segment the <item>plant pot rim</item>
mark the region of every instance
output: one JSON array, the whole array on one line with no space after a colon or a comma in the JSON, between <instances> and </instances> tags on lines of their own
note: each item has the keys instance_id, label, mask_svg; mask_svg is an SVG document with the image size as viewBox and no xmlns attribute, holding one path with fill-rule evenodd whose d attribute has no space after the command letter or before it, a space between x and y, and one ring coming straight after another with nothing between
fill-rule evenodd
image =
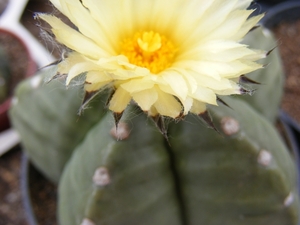
<instances>
[{"instance_id":1,"label":"plant pot rim","mask_svg":"<svg viewBox=\"0 0 300 225\"><path fill-rule=\"evenodd\" d=\"M38 225L34 212L32 204L30 197L29 182L29 175L30 165L30 161L28 157L24 151L23 151L21 160L20 177L21 177L20 184L21 193L22 197L22 201L25 213L26 218L29 225Z\"/></svg>"},{"instance_id":2,"label":"plant pot rim","mask_svg":"<svg viewBox=\"0 0 300 225\"><path fill-rule=\"evenodd\" d=\"M29 48L26 44L21 37L11 31L4 28L0 28L0 35L4 33L9 35L19 42L24 48L27 56L28 62L26 71L23 78L27 78L31 76L36 72L37 68L37 66L33 58ZM0 131L2 131L8 128L9 128L10 124L9 123L9 119L7 113L10 107L12 99L12 96L9 96L5 101L0 104Z\"/></svg>"},{"instance_id":3,"label":"plant pot rim","mask_svg":"<svg viewBox=\"0 0 300 225\"><path fill-rule=\"evenodd\" d=\"M279 115L280 119L289 138L289 141L291 145L291 147L293 151L299 167L299 183L300 181L300 138L300 127L298 123L290 116L285 112L282 110L281 110Z\"/></svg>"}]
</instances>

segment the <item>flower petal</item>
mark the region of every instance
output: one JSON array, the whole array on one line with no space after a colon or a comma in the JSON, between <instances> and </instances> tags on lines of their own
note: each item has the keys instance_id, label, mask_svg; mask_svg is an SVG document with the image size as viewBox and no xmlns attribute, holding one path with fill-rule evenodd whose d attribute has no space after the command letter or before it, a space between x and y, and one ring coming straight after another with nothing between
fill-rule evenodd
<instances>
[{"instance_id":1,"label":"flower petal","mask_svg":"<svg viewBox=\"0 0 300 225\"><path fill-rule=\"evenodd\" d=\"M84 62L83 62L75 64L69 71L66 81L66 85L69 85L70 81L74 78L88 71L93 70L99 70L99 66L91 62L86 62L88 61Z\"/></svg>"},{"instance_id":2,"label":"flower petal","mask_svg":"<svg viewBox=\"0 0 300 225\"><path fill-rule=\"evenodd\" d=\"M61 2L60 0L50 0L51 2L55 7L56 8L60 11L62 12L63 11L62 7ZM66 16L68 16L67 14Z\"/></svg>"},{"instance_id":3,"label":"flower petal","mask_svg":"<svg viewBox=\"0 0 300 225\"><path fill-rule=\"evenodd\" d=\"M202 87L198 87L196 91L190 96L197 100L203 102L215 105L217 105L216 96L216 95L212 90Z\"/></svg>"},{"instance_id":4,"label":"flower petal","mask_svg":"<svg viewBox=\"0 0 300 225\"><path fill-rule=\"evenodd\" d=\"M206 110L206 104L200 101L195 100L194 99L193 104L190 111L192 113L198 115L201 113L205 112Z\"/></svg>"},{"instance_id":5,"label":"flower petal","mask_svg":"<svg viewBox=\"0 0 300 225\"><path fill-rule=\"evenodd\" d=\"M191 110L193 103L193 99L191 97L187 97L182 103L183 107L183 111L184 109L183 114L186 115L187 115L190 110Z\"/></svg>"},{"instance_id":6,"label":"flower petal","mask_svg":"<svg viewBox=\"0 0 300 225\"><path fill-rule=\"evenodd\" d=\"M77 53L78 52L72 52L67 55L67 58L64 58L64 60L58 64L58 70L60 73L61 74L68 74L69 70L76 64L78 63L85 62L86 60L82 55Z\"/></svg>"},{"instance_id":7,"label":"flower petal","mask_svg":"<svg viewBox=\"0 0 300 225\"><path fill-rule=\"evenodd\" d=\"M100 0L82 0L83 4L89 11L91 17L97 22L103 33L107 38L108 43L112 46L112 48L119 52L119 43L122 39L120 36L120 34L126 25L126 18L122 12L120 6L122 3L118 0L112 0L106 1ZM123 1L129 4L131 1ZM123 16L123 23L120 21Z\"/></svg>"},{"instance_id":8,"label":"flower petal","mask_svg":"<svg viewBox=\"0 0 300 225\"><path fill-rule=\"evenodd\" d=\"M56 38L58 42L59 42L65 45L69 48L75 51L91 58L98 59L105 56L108 56L109 54L98 46L95 42L78 32L67 25L61 21L61 20L54 16L45 14L38 14L38 17L44 20L52 27L52 31Z\"/></svg>"},{"instance_id":9,"label":"flower petal","mask_svg":"<svg viewBox=\"0 0 300 225\"><path fill-rule=\"evenodd\" d=\"M254 16L248 19L243 25L231 38L234 40L238 41L242 39L257 23L261 20L264 15L262 14L260 15Z\"/></svg>"},{"instance_id":10,"label":"flower petal","mask_svg":"<svg viewBox=\"0 0 300 225\"><path fill-rule=\"evenodd\" d=\"M201 40L206 36L219 27L219 25L223 23L234 8L236 4L237 0L214 0L208 9L202 14L200 19L197 20L198 24L198 26L189 26L191 30L190 31L185 33L186 37L180 45L182 46L182 49L189 49L193 48L194 45L199 43L199 40Z\"/></svg>"},{"instance_id":11,"label":"flower petal","mask_svg":"<svg viewBox=\"0 0 300 225\"><path fill-rule=\"evenodd\" d=\"M131 99L131 95L126 91L123 88L119 87L117 89L112 97L112 98L109 103L109 109L113 111L114 112L118 113L122 113L125 109L129 103Z\"/></svg>"},{"instance_id":12,"label":"flower petal","mask_svg":"<svg viewBox=\"0 0 300 225\"><path fill-rule=\"evenodd\" d=\"M214 67L216 65L211 65L214 63L209 62L193 60L181 60L183 61L175 62L173 66L188 70L194 71L200 74L202 74L206 76L209 76L217 80L221 80L220 71L223 71L221 67L220 70L217 65Z\"/></svg>"},{"instance_id":13,"label":"flower petal","mask_svg":"<svg viewBox=\"0 0 300 225\"><path fill-rule=\"evenodd\" d=\"M72 14L71 20L76 26L80 32L95 42L100 47L111 55L113 55L117 54L117 53L111 44L109 38L110 40L110 35L107 35L96 20L93 19L88 9L84 7L80 1L72 1L72 4L67 3L69 12Z\"/></svg>"},{"instance_id":14,"label":"flower petal","mask_svg":"<svg viewBox=\"0 0 300 225\"><path fill-rule=\"evenodd\" d=\"M247 9L250 5L252 1L253 3L253 0L239 0L236 5L235 7L238 9Z\"/></svg>"},{"instance_id":15,"label":"flower petal","mask_svg":"<svg viewBox=\"0 0 300 225\"><path fill-rule=\"evenodd\" d=\"M143 111L149 111L150 109L156 101L157 101L158 97L157 91L153 88L145 90L144 90L137 93L132 94L133 100L140 106Z\"/></svg>"},{"instance_id":16,"label":"flower petal","mask_svg":"<svg viewBox=\"0 0 300 225\"><path fill-rule=\"evenodd\" d=\"M154 82L152 80L146 79L132 79L122 84L121 85L122 88L127 91L131 94L152 88L154 86Z\"/></svg>"},{"instance_id":17,"label":"flower petal","mask_svg":"<svg viewBox=\"0 0 300 225\"><path fill-rule=\"evenodd\" d=\"M184 78L188 88L188 92L192 93L196 90L198 85L196 80L192 75L193 72L188 70L186 70L179 68L172 68L172 70L174 70L180 74L181 74L183 78ZM198 73L197 75L199 75Z\"/></svg>"},{"instance_id":18,"label":"flower petal","mask_svg":"<svg viewBox=\"0 0 300 225\"><path fill-rule=\"evenodd\" d=\"M160 115L167 116L174 118L178 117L182 110L182 106L181 105L172 95L165 93L158 88L156 88L157 94L158 94L158 98L154 105L155 108Z\"/></svg>"},{"instance_id":19,"label":"flower petal","mask_svg":"<svg viewBox=\"0 0 300 225\"><path fill-rule=\"evenodd\" d=\"M182 114L186 115L189 111L198 114L206 110L206 104L217 105L217 95L227 95L239 93L238 78L243 74L248 73L263 67L256 61L266 56L265 51L253 50L239 42L244 36L259 20L262 16L248 17L253 11L245 9L250 5L251 0L174 0L170 1L160 0L58 0L51 0L54 5L69 18L77 29L73 29L54 16L41 14L37 16L49 23L57 40L64 45L73 50L58 66L58 73L68 74L65 84L69 85L71 80L81 74L85 74L85 82L84 87L86 91L95 91L105 88L114 88L115 92L109 104L110 110L119 113L123 112L132 99L145 111L150 115L159 115L175 118ZM134 44L138 32L154 32L170 45L173 50L157 51L146 52ZM167 68L154 74L152 68L159 60L161 56ZM168 56L174 54L174 61ZM161 44L155 42L157 47ZM139 60L144 61L141 65Z\"/></svg>"},{"instance_id":20,"label":"flower petal","mask_svg":"<svg viewBox=\"0 0 300 225\"><path fill-rule=\"evenodd\" d=\"M183 75L181 75L174 71L175 72L169 72L163 73L160 75L164 81L168 84L175 94L179 99L185 99L188 93L188 90L186 82L182 76Z\"/></svg>"},{"instance_id":21,"label":"flower petal","mask_svg":"<svg viewBox=\"0 0 300 225\"><path fill-rule=\"evenodd\" d=\"M229 15L219 27L207 35L203 40L210 40L219 39L221 36L223 40L230 39L230 38L239 31L247 19L253 11L254 10L236 10Z\"/></svg>"},{"instance_id":22,"label":"flower petal","mask_svg":"<svg viewBox=\"0 0 300 225\"><path fill-rule=\"evenodd\" d=\"M215 79L207 76L204 76L195 72L191 71L189 71L190 75L194 77L198 86L205 87L215 91L218 90L223 90L233 88L233 82L228 79L224 78L222 78L218 80Z\"/></svg>"},{"instance_id":23,"label":"flower petal","mask_svg":"<svg viewBox=\"0 0 300 225\"><path fill-rule=\"evenodd\" d=\"M237 60L229 63L228 64L228 72L223 74L222 77L227 78L235 78L240 76L241 75L246 74L264 67L262 65L258 63L246 60Z\"/></svg>"},{"instance_id":24,"label":"flower petal","mask_svg":"<svg viewBox=\"0 0 300 225\"><path fill-rule=\"evenodd\" d=\"M110 82L114 80L108 75L104 72L97 70L94 71L89 71L86 75L86 82L89 83L95 83L106 82Z\"/></svg>"},{"instance_id":25,"label":"flower petal","mask_svg":"<svg viewBox=\"0 0 300 225\"><path fill-rule=\"evenodd\" d=\"M228 95L241 94L241 90L240 92L241 87L240 85L232 81L231 80L232 86L233 87L229 88L220 90L214 90L215 94L218 95Z\"/></svg>"},{"instance_id":26,"label":"flower petal","mask_svg":"<svg viewBox=\"0 0 300 225\"><path fill-rule=\"evenodd\" d=\"M85 83L84 88L85 91L90 92L96 92L100 90L110 83L112 82L108 81L102 81L104 82L92 83Z\"/></svg>"}]
</instances>

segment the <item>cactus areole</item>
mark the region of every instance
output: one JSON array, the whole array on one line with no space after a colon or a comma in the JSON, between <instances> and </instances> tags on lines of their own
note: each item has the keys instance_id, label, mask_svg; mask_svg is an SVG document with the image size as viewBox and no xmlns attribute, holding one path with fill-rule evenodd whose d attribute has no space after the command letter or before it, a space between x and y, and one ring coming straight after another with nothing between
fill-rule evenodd
<instances>
[{"instance_id":1,"label":"cactus areole","mask_svg":"<svg viewBox=\"0 0 300 225\"><path fill-rule=\"evenodd\" d=\"M67 55L31 80L23 83L18 87L10 114L14 126L19 132L24 146L34 164L48 177L59 184L59 202L58 217L61 225L131 225L135 224L152 225L297 225L299 218L299 199L296 176L296 167L292 157L273 125L278 110L282 88L281 67L276 52L270 57L277 70L271 68L259 70L266 61L256 61L266 57L267 51L258 49L269 49L273 39L265 36L260 29L252 31L263 15L249 16L254 10L248 10L250 0L64 0L51 0L54 6L71 20L76 29L72 28L53 15L38 13L36 17L48 22L57 41L67 47ZM249 84L258 85L244 74L250 73L266 86L250 100L246 98L225 96L253 92ZM250 30L252 34L248 40L253 46L240 42ZM44 77L52 81L45 86L41 82ZM65 85L60 81L65 77Z\"/></svg>"}]
</instances>

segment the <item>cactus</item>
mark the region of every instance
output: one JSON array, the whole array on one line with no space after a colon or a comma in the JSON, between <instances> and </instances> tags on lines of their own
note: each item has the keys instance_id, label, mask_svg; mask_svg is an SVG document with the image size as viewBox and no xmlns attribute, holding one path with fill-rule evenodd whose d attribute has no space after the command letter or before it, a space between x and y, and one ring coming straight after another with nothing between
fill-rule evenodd
<instances>
[{"instance_id":1,"label":"cactus","mask_svg":"<svg viewBox=\"0 0 300 225\"><path fill-rule=\"evenodd\" d=\"M79 224L83 221L92 221L92 224L195 224L225 225L238 224L271 224L275 225L292 224L297 224L299 204L295 178L296 169L288 152L273 127L269 123L246 104L238 100L230 100L233 110L225 107L214 107L210 109L221 135L212 130L207 130L196 117L190 116L185 120L177 124L173 123L169 125L170 139L170 147L153 125L144 115L133 110L128 112L129 117L121 122L122 126L118 141L118 135L109 132L114 126L113 117L109 114L90 131L82 144L76 148L65 170L59 186L60 201L59 210L60 222L65 225ZM255 126L251 126L255 120Z\"/></svg>"},{"instance_id":2,"label":"cactus","mask_svg":"<svg viewBox=\"0 0 300 225\"><path fill-rule=\"evenodd\" d=\"M56 80L47 84L43 82L52 71L51 70L38 74L32 78L21 83L17 88L13 103L14 105L10 112L14 126L19 131L24 146L29 156L36 167L40 169L43 174L55 183L57 183L62 172L64 165L68 160L74 148L78 145L95 122L102 118L104 109L102 106L105 95L97 99L91 106L94 110L87 110L82 116L78 116L77 112L81 104L82 100L81 88L76 87L66 90L62 82Z\"/></svg>"},{"instance_id":3,"label":"cactus","mask_svg":"<svg viewBox=\"0 0 300 225\"><path fill-rule=\"evenodd\" d=\"M284 78L284 74L281 60L278 47L276 49L277 44L272 34L267 30L262 28L258 28L245 37L243 42L248 45L253 46L258 49L270 49L270 53L267 58L261 60L266 67L263 72L259 70L246 75L250 78L255 81L260 83L260 85L256 85L255 89L255 94L252 96L247 95L237 96L246 101L260 113L273 123L274 123L278 116L278 110L283 92Z\"/></svg>"},{"instance_id":4,"label":"cactus","mask_svg":"<svg viewBox=\"0 0 300 225\"><path fill-rule=\"evenodd\" d=\"M59 183L59 216L61 224L65 225L91 221L95 224L239 224L297 224L299 204L295 178L295 167L287 150L268 121L274 121L277 112L281 91L273 95L274 99L268 111L264 110L261 97L272 92L274 88L272 80L280 80L281 73L269 75L269 70L265 69L266 75L257 72L266 84L260 94L252 96L252 100L234 97L223 98L230 107L210 107L209 111L220 134L203 126L196 117L189 116L183 121L177 124L173 122L169 123L169 144L157 130L154 124L135 108L129 110L118 126L117 134L109 131L115 127L113 115L105 110L105 93L85 110L82 116L77 115L83 96L81 88L75 87L66 90L61 82L56 80L46 84L41 81L49 75L40 74L22 83L17 89L13 107L10 112L12 122L21 135L23 145L35 165L51 180ZM262 35L261 30L257 30L253 35Z\"/></svg>"},{"instance_id":5,"label":"cactus","mask_svg":"<svg viewBox=\"0 0 300 225\"><path fill-rule=\"evenodd\" d=\"M58 79L46 84L41 81L50 74L39 74L35 77L21 84L16 91L14 103L10 111L10 116L13 124L20 134L24 148L35 165L50 179L59 184L59 220L62 225L87 224L157 224L161 225L194 224L216 225L220 224L259 225L296 225L299 219L299 201L294 162L289 152L278 135L273 124L277 116L282 89L282 72L277 52L273 51L268 59L280 68L274 73L271 66L256 72L248 77L262 83L257 92L250 98L244 96L221 97L220 102L225 102L230 106L210 106L208 110L213 120L217 132L204 126L198 117L189 115L182 121L166 121L168 133L161 134L151 119L146 116L133 104L125 112L116 128L114 114L106 110L107 93L101 93L98 99L93 99L89 108L84 110L81 116L76 115L84 99L82 86L69 87L68 91ZM271 37L265 37L260 28L249 34L245 41L258 48L255 44L269 46L276 42ZM246 78L240 82L253 82ZM47 69L46 73L56 73Z\"/></svg>"}]
</instances>

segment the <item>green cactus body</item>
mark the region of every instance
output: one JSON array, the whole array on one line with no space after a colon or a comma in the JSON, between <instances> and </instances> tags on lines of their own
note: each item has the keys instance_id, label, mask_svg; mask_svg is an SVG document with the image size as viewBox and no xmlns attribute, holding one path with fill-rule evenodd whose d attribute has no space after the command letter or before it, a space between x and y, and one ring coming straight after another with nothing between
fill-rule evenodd
<instances>
[{"instance_id":1,"label":"green cactus body","mask_svg":"<svg viewBox=\"0 0 300 225\"><path fill-rule=\"evenodd\" d=\"M53 81L48 84L44 84L45 74L39 74L34 77L24 82L17 88L13 106L10 111L10 115L13 125L17 129L21 136L22 143L29 155L33 163L52 181L58 182L64 166L68 160L73 150L82 140L87 132L95 123L101 119L104 114L103 103L105 96L94 101L93 106L94 110L86 111L84 115L78 116L77 112L81 105L83 94L80 88L76 87L66 90L64 84L59 81Z\"/></svg>"},{"instance_id":2,"label":"green cactus body","mask_svg":"<svg viewBox=\"0 0 300 225\"><path fill-rule=\"evenodd\" d=\"M146 123L146 117L142 115L131 116L135 113L130 111L131 119L127 120L129 136L123 140L118 141L108 132L114 125L112 116L108 114L106 119L102 120L90 131L82 144L76 149L65 170L59 188L60 201L59 210L59 215L62 225L79 224L83 221L90 221L90 224L182 224L231 225L235 224L246 225L263 225L268 224L277 225L290 225L297 224L299 206L295 175L296 168L291 157L273 127L263 118L246 104L238 100L229 101L234 110L224 107L212 107L210 111L221 134L202 126L196 117L191 116L178 124L170 124L170 147L151 123ZM102 169L102 182L100 186L95 183L95 175L98 169ZM256 121L254 126L248 125Z\"/></svg>"},{"instance_id":3,"label":"green cactus body","mask_svg":"<svg viewBox=\"0 0 300 225\"><path fill-rule=\"evenodd\" d=\"M259 83L261 85L250 84L255 91L252 96L249 95L235 96L245 101L254 108L261 114L274 124L278 116L278 110L281 100L283 94L284 76L282 65L278 48L276 48L277 44L273 36L269 31L262 28L257 28L257 29L248 34L242 42L257 49L265 49L271 51L269 55L264 59L260 61L265 67L264 69L258 70L246 75L247 77ZM227 97L223 98L226 102Z\"/></svg>"},{"instance_id":4,"label":"green cactus body","mask_svg":"<svg viewBox=\"0 0 300 225\"><path fill-rule=\"evenodd\" d=\"M118 141L114 136L110 134L110 130L115 127L113 118L111 114L107 114L106 118L99 122L89 133L84 142L76 151L69 163L60 184L60 194L62 194L62 198L60 198L60 219L62 224L80 224L85 217L99 222L99 224L142 224L175 224L180 224L179 209L175 196L174 185L170 168L170 161L164 145L164 138L154 127L146 124L146 116L141 115L134 118L128 122L128 126L125 131L125 135L130 131L130 137L122 141ZM124 129L121 122L119 129ZM97 171L99 177L97 183ZM85 193L79 196L78 193Z\"/></svg>"},{"instance_id":5,"label":"green cactus body","mask_svg":"<svg viewBox=\"0 0 300 225\"><path fill-rule=\"evenodd\" d=\"M168 140L161 134L152 121L136 109L128 109L119 124L117 135L109 131L115 126L112 114L106 111L105 104L108 96L104 94L92 102L90 108L85 110L83 115L78 117L77 113L83 100L82 87L74 87L67 90L60 81L53 81L48 84L41 84L45 76L40 74L24 82L17 88L10 114L13 125L20 134L23 146L34 164L51 180L59 183L59 216L61 225L72 225L76 224L89 225L151 224L164 225L196 225L200 224L211 225L297 225L299 210L299 200L296 181L296 168L292 158L272 125L277 116L282 90L282 71L277 51L270 53L271 65L248 76L262 84L254 96L230 97L219 97L231 106L208 107L215 124L220 133L208 128L195 116L188 116L180 123L170 122L168 132ZM274 41L271 37L264 36L260 28L246 38L245 43L251 43L251 47L272 49Z\"/></svg>"},{"instance_id":6,"label":"green cactus body","mask_svg":"<svg viewBox=\"0 0 300 225\"><path fill-rule=\"evenodd\" d=\"M234 109L211 107L211 114L222 136L211 130L206 130L197 123L197 118L190 117L185 121L172 126L170 130L172 150L176 156L176 164L181 177L180 182L183 188L183 193L190 224L262 224L282 225L287 224L297 224L297 214L299 209L298 200L298 194L295 181L295 173L296 169L287 150L272 126L255 112L248 105L236 100L227 101ZM290 205L285 203L292 195L295 201Z\"/></svg>"}]
</instances>

